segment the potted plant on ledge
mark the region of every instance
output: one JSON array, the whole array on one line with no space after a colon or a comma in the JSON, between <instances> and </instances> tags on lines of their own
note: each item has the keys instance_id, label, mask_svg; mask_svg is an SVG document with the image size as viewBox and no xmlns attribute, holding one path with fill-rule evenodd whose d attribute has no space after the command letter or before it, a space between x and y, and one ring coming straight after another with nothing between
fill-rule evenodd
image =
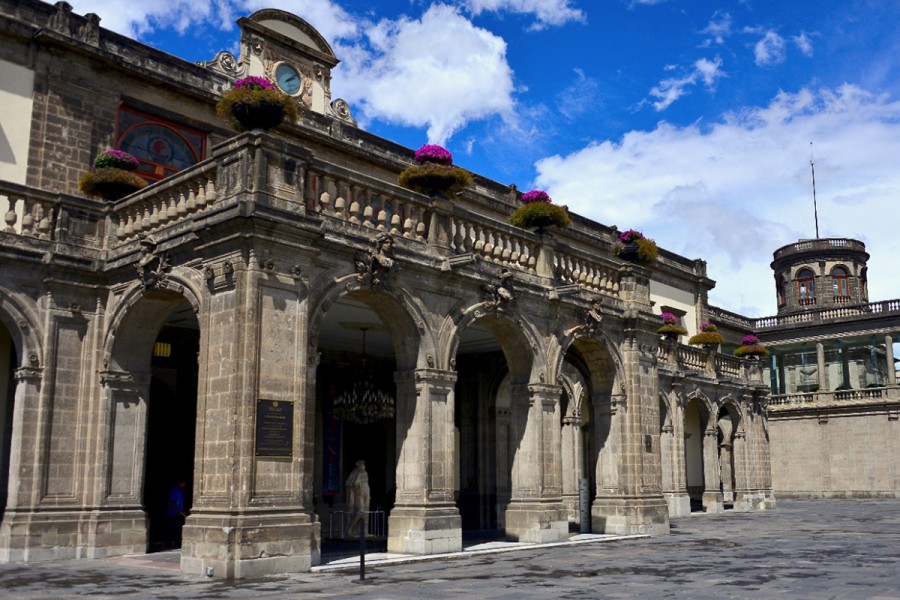
<instances>
[{"instance_id":1,"label":"potted plant on ledge","mask_svg":"<svg viewBox=\"0 0 900 600\"><path fill-rule=\"evenodd\" d=\"M453 165L452 153L439 145L425 144L416 151L414 158L416 164L408 167L400 173L398 180L399 186L433 197L441 197L450 198L472 183L471 175L467 171Z\"/></svg>"},{"instance_id":2,"label":"potted plant on ledge","mask_svg":"<svg viewBox=\"0 0 900 600\"><path fill-rule=\"evenodd\" d=\"M291 97L278 90L273 83L262 77L250 76L235 81L233 89L223 94L216 107L217 114L239 131L255 130L257 129L266 130L276 127L284 120L295 121L298 115L296 103Z\"/></svg>"},{"instance_id":3,"label":"potted plant on ledge","mask_svg":"<svg viewBox=\"0 0 900 600\"><path fill-rule=\"evenodd\" d=\"M544 235L546 227L553 226L564 228L571 225L571 220L565 206L554 205L548 194L542 190L532 190L523 194L520 199L523 204L510 217L508 221L513 226L524 228L534 228L536 233Z\"/></svg>"},{"instance_id":4,"label":"potted plant on ledge","mask_svg":"<svg viewBox=\"0 0 900 600\"><path fill-rule=\"evenodd\" d=\"M677 340L680 335L685 335L688 333L686 328L682 327L678 322L678 317L672 313L668 312L664 312L660 315L663 321L663 326L656 330L660 334L667 340L673 341Z\"/></svg>"},{"instance_id":5,"label":"potted plant on ledge","mask_svg":"<svg viewBox=\"0 0 900 600\"><path fill-rule=\"evenodd\" d=\"M688 344L701 346L708 349L714 348L725 342L723 337L717 330L717 328L713 323L706 322L701 325L701 331L688 340Z\"/></svg>"},{"instance_id":6,"label":"potted plant on ledge","mask_svg":"<svg viewBox=\"0 0 900 600\"><path fill-rule=\"evenodd\" d=\"M629 229L619 234L617 240L612 248L613 254L626 260L648 264L654 262L658 255L658 249L654 240L645 237L642 232L633 229Z\"/></svg>"},{"instance_id":7,"label":"potted plant on ledge","mask_svg":"<svg viewBox=\"0 0 900 600\"><path fill-rule=\"evenodd\" d=\"M750 334L742 338L741 342L741 346L734 350L734 356L739 357L747 357L755 360L761 357L769 355L769 351L761 344L759 338L753 334Z\"/></svg>"},{"instance_id":8,"label":"potted plant on ledge","mask_svg":"<svg viewBox=\"0 0 900 600\"><path fill-rule=\"evenodd\" d=\"M108 200L118 200L147 186L147 181L134 172L140 165L139 161L132 155L121 150L107 149L98 154L94 161L93 169L84 174L79 181L79 189L86 194L99 197Z\"/></svg>"}]
</instances>

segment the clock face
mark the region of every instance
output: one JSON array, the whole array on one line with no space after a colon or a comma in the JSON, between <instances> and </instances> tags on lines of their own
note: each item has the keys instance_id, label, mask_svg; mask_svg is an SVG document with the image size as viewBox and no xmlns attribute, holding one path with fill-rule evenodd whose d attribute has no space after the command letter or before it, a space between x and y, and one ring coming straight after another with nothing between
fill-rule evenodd
<instances>
[{"instance_id":1,"label":"clock face","mask_svg":"<svg viewBox=\"0 0 900 600\"><path fill-rule=\"evenodd\" d=\"M275 68L275 79L278 86L282 91L290 95L295 95L300 91L301 83L301 77L298 71L288 64L282 63Z\"/></svg>"}]
</instances>

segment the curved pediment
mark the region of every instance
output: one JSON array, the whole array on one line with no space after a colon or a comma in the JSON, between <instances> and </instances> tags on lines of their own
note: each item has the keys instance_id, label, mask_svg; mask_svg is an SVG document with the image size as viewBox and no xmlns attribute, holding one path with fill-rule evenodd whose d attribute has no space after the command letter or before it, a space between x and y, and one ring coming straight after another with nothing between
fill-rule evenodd
<instances>
[{"instance_id":1,"label":"curved pediment","mask_svg":"<svg viewBox=\"0 0 900 600\"><path fill-rule=\"evenodd\" d=\"M307 22L301 18L289 12L277 9L263 9L252 14L248 19L257 24L280 34L302 45L313 49L337 61L336 57L330 45L320 33Z\"/></svg>"}]
</instances>

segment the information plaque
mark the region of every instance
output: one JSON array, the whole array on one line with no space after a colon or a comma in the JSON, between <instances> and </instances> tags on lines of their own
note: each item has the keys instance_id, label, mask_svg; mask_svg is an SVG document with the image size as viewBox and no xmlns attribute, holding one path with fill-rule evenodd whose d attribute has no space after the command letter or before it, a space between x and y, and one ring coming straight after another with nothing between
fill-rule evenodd
<instances>
[{"instance_id":1,"label":"information plaque","mask_svg":"<svg viewBox=\"0 0 900 600\"><path fill-rule=\"evenodd\" d=\"M257 403L256 420L255 453L256 457L263 458L292 459L293 454L293 402L266 400L259 399Z\"/></svg>"}]
</instances>

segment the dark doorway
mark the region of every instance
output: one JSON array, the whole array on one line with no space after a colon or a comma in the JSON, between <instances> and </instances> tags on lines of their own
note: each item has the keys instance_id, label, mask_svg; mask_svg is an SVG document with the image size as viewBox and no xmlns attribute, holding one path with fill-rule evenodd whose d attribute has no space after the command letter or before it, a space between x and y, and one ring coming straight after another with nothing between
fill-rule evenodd
<instances>
[{"instance_id":1,"label":"dark doorway","mask_svg":"<svg viewBox=\"0 0 900 600\"><path fill-rule=\"evenodd\" d=\"M143 504L149 520L148 539L148 552L163 550L168 546L180 546L180 537L167 529L167 507L170 491L181 480L185 481L184 495L185 509L189 512L192 496L197 403L199 330L176 327L163 327L155 342L151 363L152 375L148 406L147 442Z\"/></svg>"}]
</instances>

